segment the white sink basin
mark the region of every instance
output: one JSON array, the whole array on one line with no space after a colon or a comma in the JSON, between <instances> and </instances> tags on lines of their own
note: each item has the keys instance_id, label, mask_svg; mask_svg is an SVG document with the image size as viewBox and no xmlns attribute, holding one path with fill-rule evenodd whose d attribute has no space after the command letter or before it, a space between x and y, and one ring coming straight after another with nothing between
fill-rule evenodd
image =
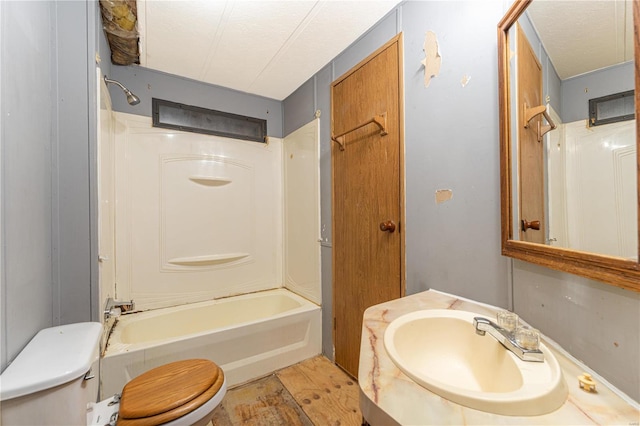
<instances>
[{"instance_id":1,"label":"white sink basin","mask_svg":"<svg viewBox=\"0 0 640 426\"><path fill-rule=\"evenodd\" d=\"M568 391L559 364L547 347L541 344L540 349L545 355L545 362L534 362L522 361L490 335L480 336L475 333L473 318L481 315L465 311L447 310L424 310L414 312L400 317L390 323L384 334L385 349L398 368L413 380L427 389L453 402L472 408L496 414L526 416L545 414L556 410L566 401Z\"/></svg>"}]
</instances>

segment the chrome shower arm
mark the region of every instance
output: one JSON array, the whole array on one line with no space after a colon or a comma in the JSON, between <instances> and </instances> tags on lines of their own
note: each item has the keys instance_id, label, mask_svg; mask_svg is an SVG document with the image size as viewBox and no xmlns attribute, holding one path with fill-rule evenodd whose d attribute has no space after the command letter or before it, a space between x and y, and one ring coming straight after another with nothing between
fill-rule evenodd
<instances>
[{"instance_id":1,"label":"chrome shower arm","mask_svg":"<svg viewBox=\"0 0 640 426\"><path fill-rule=\"evenodd\" d=\"M117 85L123 90L126 95L127 99L127 101L131 106L136 105L140 103L140 99L121 83L115 80L109 79L105 74L104 79L105 84L109 84L112 83Z\"/></svg>"},{"instance_id":2,"label":"chrome shower arm","mask_svg":"<svg viewBox=\"0 0 640 426\"><path fill-rule=\"evenodd\" d=\"M130 92L124 85L119 82L115 80L109 79L105 74L104 78L105 84L113 83L114 84L118 85L122 90L126 92Z\"/></svg>"}]
</instances>

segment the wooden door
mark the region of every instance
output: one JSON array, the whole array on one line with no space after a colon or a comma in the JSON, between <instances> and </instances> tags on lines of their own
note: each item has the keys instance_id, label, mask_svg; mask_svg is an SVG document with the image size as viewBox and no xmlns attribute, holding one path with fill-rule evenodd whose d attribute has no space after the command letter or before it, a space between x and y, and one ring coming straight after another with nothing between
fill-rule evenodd
<instances>
[{"instance_id":1,"label":"wooden door","mask_svg":"<svg viewBox=\"0 0 640 426\"><path fill-rule=\"evenodd\" d=\"M517 105L519 117L518 125L519 161L519 214L520 240L525 241L544 244L546 239L545 224L545 216L544 165L543 152L544 142L538 139L538 125L542 119L542 114L538 115L531 119L525 129L524 104L531 108L543 105L542 96L542 68L522 29L518 25L517 38L517 75L518 79L517 92ZM538 222L537 226L523 230L522 221L533 223Z\"/></svg>"},{"instance_id":2,"label":"wooden door","mask_svg":"<svg viewBox=\"0 0 640 426\"><path fill-rule=\"evenodd\" d=\"M403 178L404 174L400 98L401 88L401 35L398 35L332 84L332 136L351 131L332 143L333 269L334 346L336 363L353 376L357 378L363 313L367 307L403 296L404 247L402 220L404 216ZM384 127L384 131L371 119L375 117Z\"/></svg>"}]
</instances>

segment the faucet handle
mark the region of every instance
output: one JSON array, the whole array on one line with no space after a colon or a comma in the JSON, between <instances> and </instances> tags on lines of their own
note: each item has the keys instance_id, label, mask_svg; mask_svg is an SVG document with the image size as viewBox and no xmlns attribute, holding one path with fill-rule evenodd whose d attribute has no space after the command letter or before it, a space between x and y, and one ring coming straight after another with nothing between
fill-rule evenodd
<instances>
[{"instance_id":1,"label":"faucet handle","mask_svg":"<svg viewBox=\"0 0 640 426\"><path fill-rule=\"evenodd\" d=\"M516 330L518 326L519 318L517 314L513 312L507 311L500 311L497 315L497 324L506 330L510 333L512 333Z\"/></svg>"},{"instance_id":2,"label":"faucet handle","mask_svg":"<svg viewBox=\"0 0 640 426\"><path fill-rule=\"evenodd\" d=\"M535 329L527 327L518 327L515 332L515 339L518 344L524 349L529 350L539 350L540 338L539 331Z\"/></svg>"}]
</instances>

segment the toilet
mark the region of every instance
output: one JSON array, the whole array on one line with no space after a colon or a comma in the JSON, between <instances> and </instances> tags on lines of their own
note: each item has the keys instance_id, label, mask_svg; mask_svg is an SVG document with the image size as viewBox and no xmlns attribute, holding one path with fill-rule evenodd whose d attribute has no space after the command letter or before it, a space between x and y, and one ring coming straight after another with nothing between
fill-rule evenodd
<instances>
[{"instance_id":1,"label":"toilet","mask_svg":"<svg viewBox=\"0 0 640 426\"><path fill-rule=\"evenodd\" d=\"M37 334L0 376L0 424L7 426L18 425L109 425L130 426L165 425L173 426L186 425L205 425L211 420L215 407L220 404L226 392L226 381L223 370L210 360L192 359L173 362L151 369L128 382L120 394L98 402L100 341L103 330L101 323L89 322L66 325L44 329Z\"/></svg>"}]
</instances>

